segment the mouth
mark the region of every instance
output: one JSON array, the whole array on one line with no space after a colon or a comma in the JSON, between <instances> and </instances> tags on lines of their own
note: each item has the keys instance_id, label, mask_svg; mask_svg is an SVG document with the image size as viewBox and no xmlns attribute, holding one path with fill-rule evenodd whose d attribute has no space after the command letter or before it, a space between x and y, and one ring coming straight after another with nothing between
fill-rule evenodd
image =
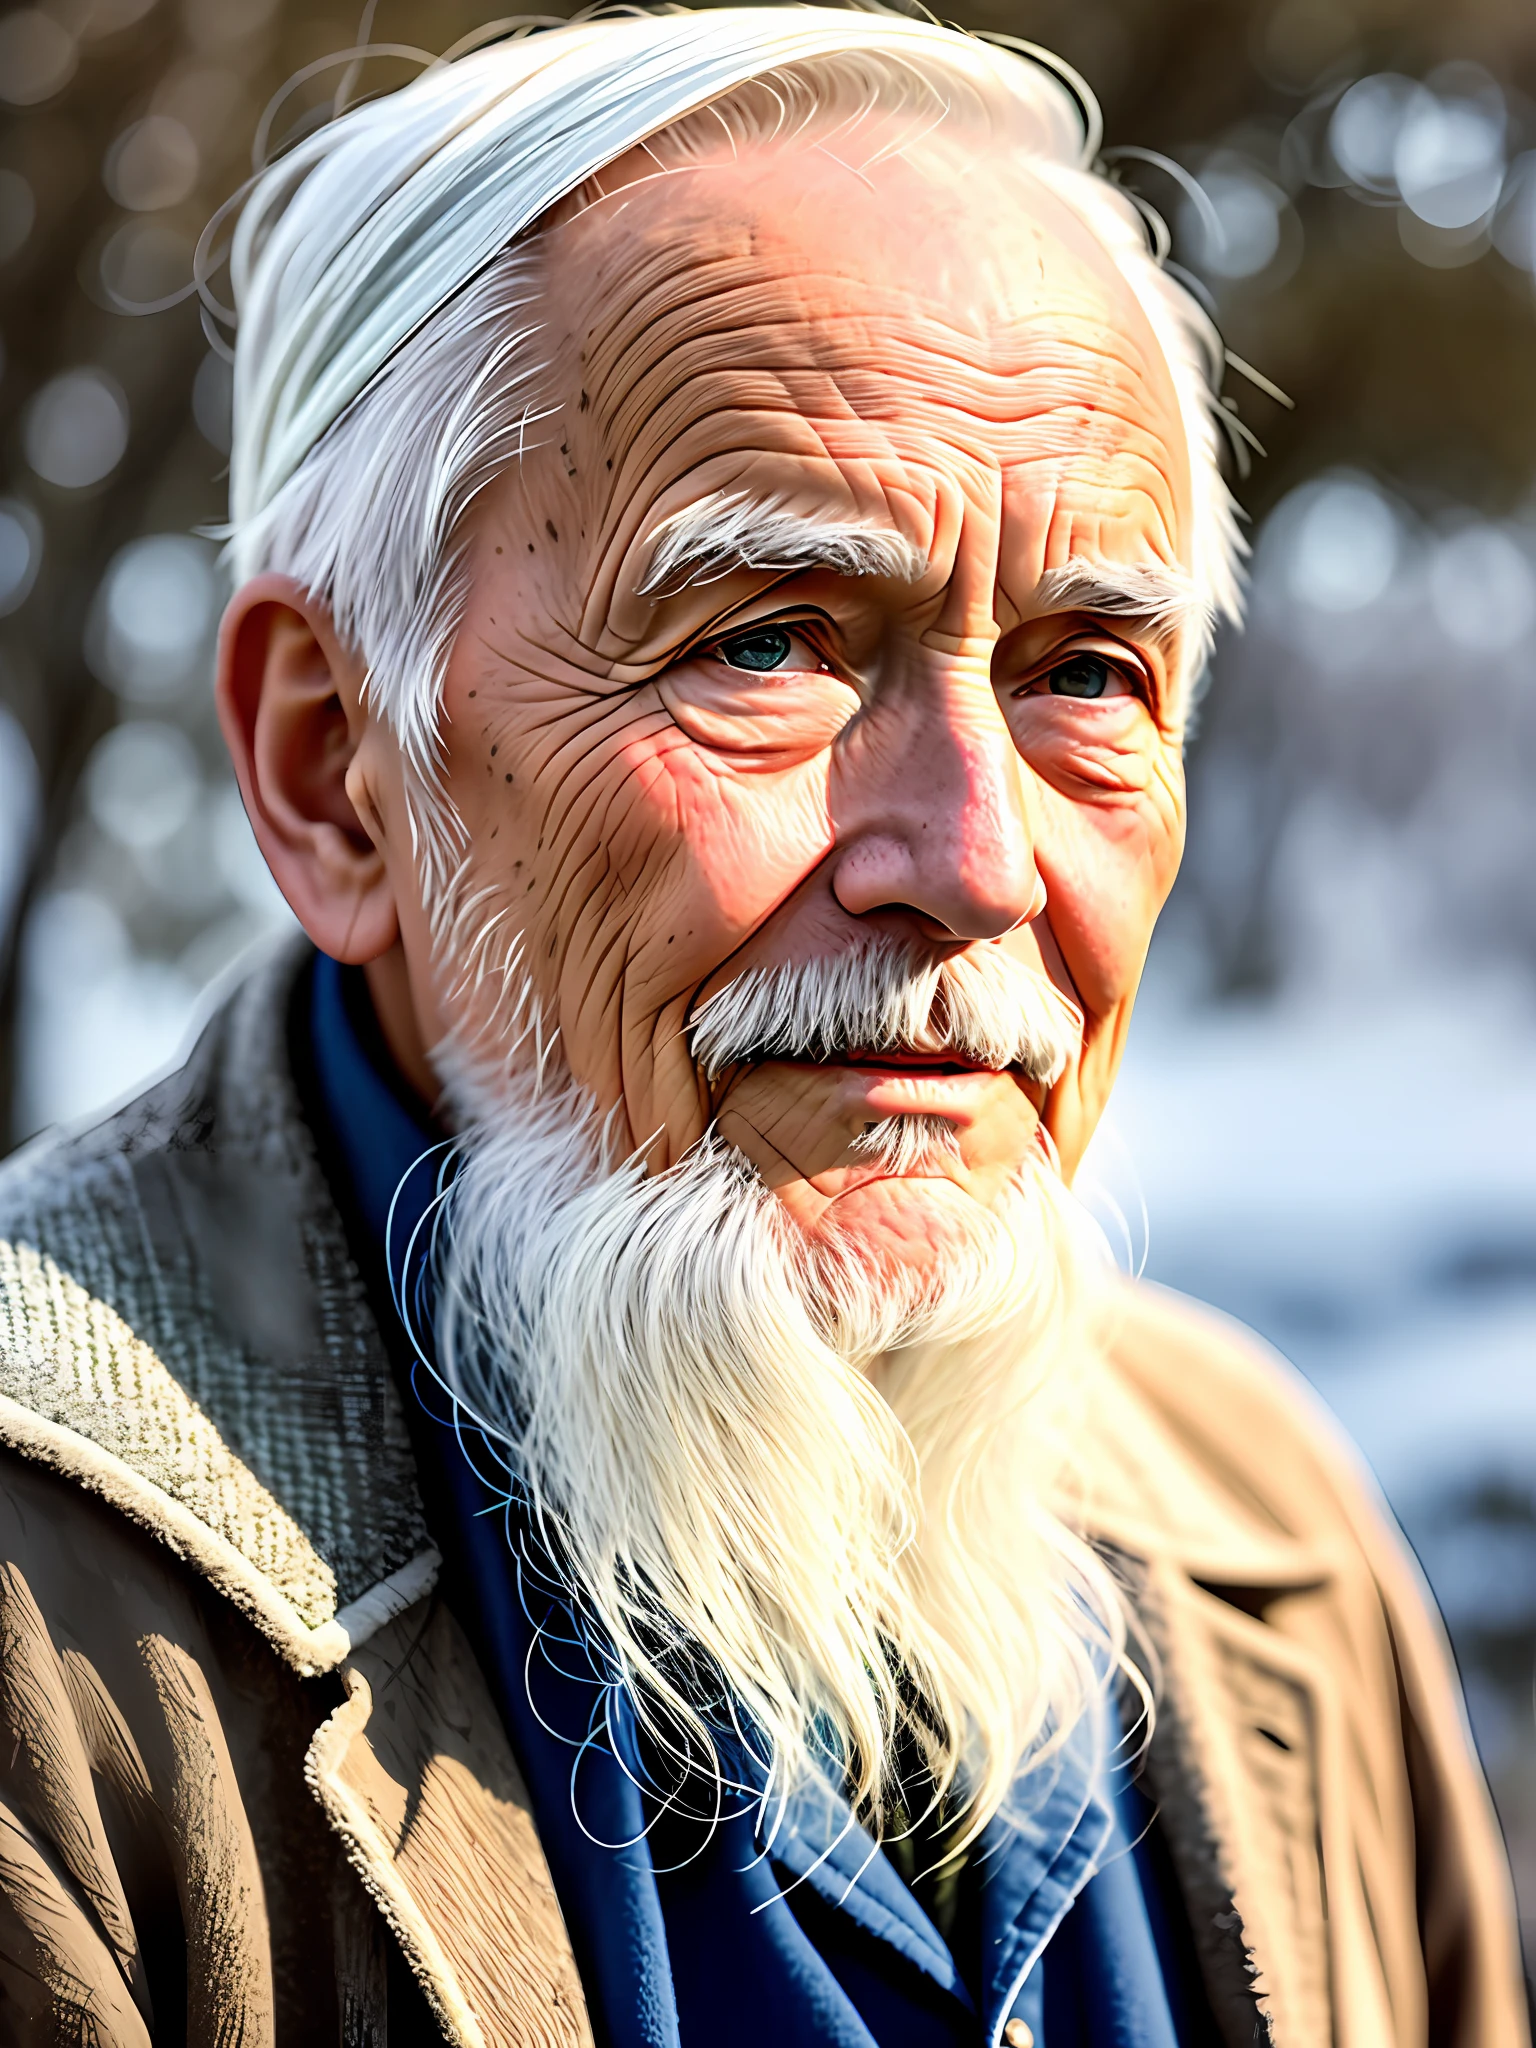
<instances>
[{"instance_id":1,"label":"mouth","mask_svg":"<svg viewBox=\"0 0 1536 2048\"><path fill-rule=\"evenodd\" d=\"M967 1121L1000 1081L1010 1081L1030 1099L1037 1113L1042 1113L1049 1088L1018 1065L995 1066L951 1046L938 1049L819 1049L821 1057L792 1060L783 1063L828 1077L844 1075L844 1089L851 1088L873 1114L933 1113Z\"/></svg>"},{"instance_id":2,"label":"mouth","mask_svg":"<svg viewBox=\"0 0 1536 2048\"><path fill-rule=\"evenodd\" d=\"M932 1052L893 1050L874 1052L855 1050L838 1055L822 1063L872 1072L895 1072L905 1074L945 1077L995 1073L999 1070L951 1050Z\"/></svg>"},{"instance_id":3,"label":"mouth","mask_svg":"<svg viewBox=\"0 0 1536 2048\"><path fill-rule=\"evenodd\" d=\"M876 1049L820 1046L782 1063L820 1069L850 1069L871 1073L896 1073L904 1075L942 1077L990 1076L1013 1071L1011 1067L998 1067L952 1046L929 1048L894 1047ZM783 1060L783 1054L770 1054L770 1059Z\"/></svg>"}]
</instances>

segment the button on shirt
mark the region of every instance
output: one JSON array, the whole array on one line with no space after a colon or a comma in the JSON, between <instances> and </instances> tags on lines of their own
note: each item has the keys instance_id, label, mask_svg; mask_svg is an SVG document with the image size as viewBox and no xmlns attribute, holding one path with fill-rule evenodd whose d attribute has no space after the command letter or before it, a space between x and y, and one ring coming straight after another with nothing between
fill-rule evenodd
<instances>
[{"instance_id":1,"label":"button on shirt","mask_svg":"<svg viewBox=\"0 0 1536 2048\"><path fill-rule=\"evenodd\" d=\"M856 1822L837 1788L816 1780L778 1807L739 1792L712 1827L674 1816L656 1794L632 1706L585 1638L545 1565L532 1525L484 1438L463 1424L432 1372L423 1238L449 1155L385 1053L361 974L318 956L294 1031L295 1061L327 1164L401 1375L427 1512L445 1561L440 1589L473 1643L520 1764L602 2048L877 2048L1200 2048L1216 2034L1195 1975L1183 1912L1156 1856L1151 1816L1123 1761L1113 1704L1103 1699L1049 1763L1019 1779L1011 1820L993 1820L972 1849L977 1879L968 1891L967 1972L884 1852Z\"/></svg>"}]
</instances>

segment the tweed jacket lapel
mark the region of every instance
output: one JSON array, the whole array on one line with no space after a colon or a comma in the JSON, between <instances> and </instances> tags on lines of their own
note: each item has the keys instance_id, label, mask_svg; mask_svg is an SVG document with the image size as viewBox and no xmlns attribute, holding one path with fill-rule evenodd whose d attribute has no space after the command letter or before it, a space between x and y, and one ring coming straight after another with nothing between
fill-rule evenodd
<instances>
[{"instance_id":1,"label":"tweed jacket lapel","mask_svg":"<svg viewBox=\"0 0 1536 2048\"><path fill-rule=\"evenodd\" d=\"M1131 1576L1158 1683L1157 1720L1145 1770L1182 1888L1209 1995L1227 2048L1251 2048L1254 2043L1325 2043L1332 2040L1329 1969L1319 1847L1320 1691L1317 1672L1211 1586L1197 1584L1173 1559L1136 1560ZM1260 1589L1231 1588L1247 1599Z\"/></svg>"},{"instance_id":2,"label":"tweed jacket lapel","mask_svg":"<svg viewBox=\"0 0 1536 2048\"><path fill-rule=\"evenodd\" d=\"M1128 1590L1141 1638L1130 1645L1154 1686L1157 1714L1144 1768L1183 1891L1207 1989L1227 2048L1269 2042L1329 2042L1327 1962L1317 1854L1317 1673L1293 1657L1276 1666L1269 1632L1257 1618L1271 1600L1327 1577L1328 1561L1234 1511L1229 1500L1199 1482L1158 1416L1118 1375L1107 1374L1094 1387L1092 1430L1074 1493L1057 1504L1111 1559Z\"/></svg>"},{"instance_id":3,"label":"tweed jacket lapel","mask_svg":"<svg viewBox=\"0 0 1536 2048\"><path fill-rule=\"evenodd\" d=\"M299 1108L286 1049L287 1008L308 946L286 946L240 987L206 1029L187 1064L106 1122L78 1137L48 1137L8 1164L0 1196L0 1440L73 1474L180 1549L256 1623L297 1671L334 1669L355 1639L422 1594L435 1571L402 1411L372 1314Z\"/></svg>"}]
</instances>

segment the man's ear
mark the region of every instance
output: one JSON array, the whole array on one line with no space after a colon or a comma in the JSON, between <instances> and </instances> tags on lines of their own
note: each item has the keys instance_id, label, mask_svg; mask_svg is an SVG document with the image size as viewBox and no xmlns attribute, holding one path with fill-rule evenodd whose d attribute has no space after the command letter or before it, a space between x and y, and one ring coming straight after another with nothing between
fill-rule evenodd
<instances>
[{"instance_id":1,"label":"man's ear","mask_svg":"<svg viewBox=\"0 0 1536 2048\"><path fill-rule=\"evenodd\" d=\"M220 722L255 836L274 878L305 931L321 950L342 962L364 964L387 952L399 936L396 903L381 848L366 829L347 793L347 773L365 733L362 662L340 640L328 611L291 578L264 573L238 590L222 619L216 691Z\"/></svg>"}]
</instances>

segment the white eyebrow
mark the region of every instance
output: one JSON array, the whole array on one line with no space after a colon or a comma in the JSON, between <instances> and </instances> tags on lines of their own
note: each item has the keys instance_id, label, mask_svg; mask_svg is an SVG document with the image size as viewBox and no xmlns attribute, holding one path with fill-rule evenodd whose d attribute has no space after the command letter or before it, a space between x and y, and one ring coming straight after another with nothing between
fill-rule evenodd
<instances>
[{"instance_id":1,"label":"white eyebrow","mask_svg":"<svg viewBox=\"0 0 1536 2048\"><path fill-rule=\"evenodd\" d=\"M1034 609L1043 614L1061 611L1081 611L1140 624L1161 638L1182 627L1191 627L1198 643L1209 636L1214 623L1211 607L1194 579L1181 570L1153 564L1117 565L1074 558L1061 566L1044 572L1036 588Z\"/></svg>"},{"instance_id":2,"label":"white eyebrow","mask_svg":"<svg viewBox=\"0 0 1536 2048\"><path fill-rule=\"evenodd\" d=\"M859 522L810 517L741 493L714 492L663 520L648 536L652 555L638 594L671 595L691 585L713 582L740 568L779 573L818 567L849 576L876 575L914 582L926 570L926 558L914 543L896 531Z\"/></svg>"}]
</instances>

